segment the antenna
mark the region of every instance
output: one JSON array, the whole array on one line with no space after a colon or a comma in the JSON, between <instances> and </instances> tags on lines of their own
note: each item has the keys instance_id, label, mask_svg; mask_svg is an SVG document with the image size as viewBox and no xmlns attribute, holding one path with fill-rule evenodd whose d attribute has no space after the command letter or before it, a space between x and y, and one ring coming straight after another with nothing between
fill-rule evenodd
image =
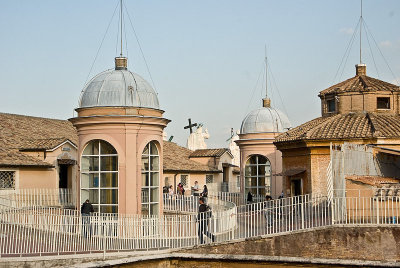
<instances>
[{"instance_id":1,"label":"antenna","mask_svg":"<svg viewBox=\"0 0 400 268\"><path fill-rule=\"evenodd\" d=\"M123 42L122 38L123 39L123 25L122 21L123 21L122 15L123 17L122 1L123 0L120 0L120 20L121 36L121 45L120 56L122 57Z\"/></svg>"},{"instance_id":2,"label":"antenna","mask_svg":"<svg viewBox=\"0 0 400 268\"><path fill-rule=\"evenodd\" d=\"M361 4L360 15L360 64L362 64L362 23L363 19L362 14L362 8L363 10L362 5L363 1L361 0L360 0Z\"/></svg>"},{"instance_id":3,"label":"antenna","mask_svg":"<svg viewBox=\"0 0 400 268\"><path fill-rule=\"evenodd\" d=\"M265 72L266 70L265 77L265 81L266 85L265 83L266 99L268 96L268 81L267 76L268 72L267 67L268 67L267 62L267 48L265 44Z\"/></svg>"}]
</instances>

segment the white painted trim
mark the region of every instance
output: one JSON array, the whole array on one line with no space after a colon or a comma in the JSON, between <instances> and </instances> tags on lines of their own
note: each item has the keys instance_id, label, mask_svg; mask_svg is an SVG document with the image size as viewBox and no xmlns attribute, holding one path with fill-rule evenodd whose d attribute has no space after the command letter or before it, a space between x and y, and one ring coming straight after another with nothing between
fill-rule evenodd
<instances>
[{"instance_id":1,"label":"white painted trim","mask_svg":"<svg viewBox=\"0 0 400 268\"><path fill-rule=\"evenodd\" d=\"M77 150L79 148L73 144L68 138L67 140L61 143L55 147L51 149L45 151L48 152L52 152L54 151L65 144L68 143Z\"/></svg>"}]
</instances>

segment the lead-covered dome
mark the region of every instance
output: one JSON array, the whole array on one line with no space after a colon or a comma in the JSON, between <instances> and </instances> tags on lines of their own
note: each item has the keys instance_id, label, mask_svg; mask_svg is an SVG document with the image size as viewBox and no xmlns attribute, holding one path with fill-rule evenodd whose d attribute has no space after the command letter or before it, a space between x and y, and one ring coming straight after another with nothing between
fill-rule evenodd
<instances>
[{"instance_id":1,"label":"lead-covered dome","mask_svg":"<svg viewBox=\"0 0 400 268\"><path fill-rule=\"evenodd\" d=\"M121 58L125 61L122 66L118 66L117 59L116 57L116 66L115 70L107 70L95 76L83 89L79 103L79 108L94 107L138 107L159 109L159 104L157 94L147 81L137 74L126 69L126 58Z\"/></svg>"},{"instance_id":2,"label":"lead-covered dome","mask_svg":"<svg viewBox=\"0 0 400 268\"><path fill-rule=\"evenodd\" d=\"M291 126L290 122L287 116L282 112L276 109L269 107L262 107L252 111L246 116L242 122L241 127L241 134L257 133L270 132L284 132L288 130Z\"/></svg>"}]
</instances>

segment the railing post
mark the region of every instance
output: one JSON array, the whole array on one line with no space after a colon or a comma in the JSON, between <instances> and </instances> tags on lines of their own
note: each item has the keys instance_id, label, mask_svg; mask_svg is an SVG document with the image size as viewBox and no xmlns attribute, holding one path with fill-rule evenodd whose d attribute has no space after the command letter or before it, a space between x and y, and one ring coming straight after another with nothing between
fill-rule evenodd
<instances>
[{"instance_id":1,"label":"railing post","mask_svg":"<svg viewBox=\"0 0 400 268\"><path fill-rule=\"evenodd\" d=\"M301 204L301 215L302 225L302 229L304 229L304 196L301 196L302 201Z\"/></svg>"}]
</instances>

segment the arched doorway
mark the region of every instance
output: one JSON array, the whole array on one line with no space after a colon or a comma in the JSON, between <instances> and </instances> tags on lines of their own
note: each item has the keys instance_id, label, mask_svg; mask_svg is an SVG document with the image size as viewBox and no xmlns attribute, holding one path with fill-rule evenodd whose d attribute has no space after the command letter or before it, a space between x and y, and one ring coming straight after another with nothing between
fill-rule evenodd
<instances>
[{"instance_id":1,"label":"arched doorway","mask_svg":"<svg viewBox=\"0 0 400 268\"><path fill-rule=\"evenodd\" d=\"M271 194L271 188L270 190L271 182L271 164L269 160L265 156L259 155L251 155L247 161L245 167L245 181L244 185L245 187L245 192L246 196L249 192L253 195L253 197L257 199L262 199L256 201L263 201L265 196Z\"/></svg>"},{"instance_id":2,"label":"arched doorway","mask_svg":"<svg viewBox=\"0 0 400 268\"><path fill-rule=\"evenodd\" d=\"M81 190L80 197L81 203L88 199L89 199L94 208L95 212L110 213L118 213L118 154L114 147L108 142L101 140L91 140L86 146L81 157Z\"/></svg>"},{"instance_id":3,"label":"arched doorway","mask_svg":"<svg viewBox=\"0 0 400 268\"><path fill-rule=\"evenodd\" d=\"M155 142L151 140L145 147L142 153L142 178L141 201L141 211L142 215L159 215L159 185L160 165L159 152Z\"/></svg>"}]
</instances>

